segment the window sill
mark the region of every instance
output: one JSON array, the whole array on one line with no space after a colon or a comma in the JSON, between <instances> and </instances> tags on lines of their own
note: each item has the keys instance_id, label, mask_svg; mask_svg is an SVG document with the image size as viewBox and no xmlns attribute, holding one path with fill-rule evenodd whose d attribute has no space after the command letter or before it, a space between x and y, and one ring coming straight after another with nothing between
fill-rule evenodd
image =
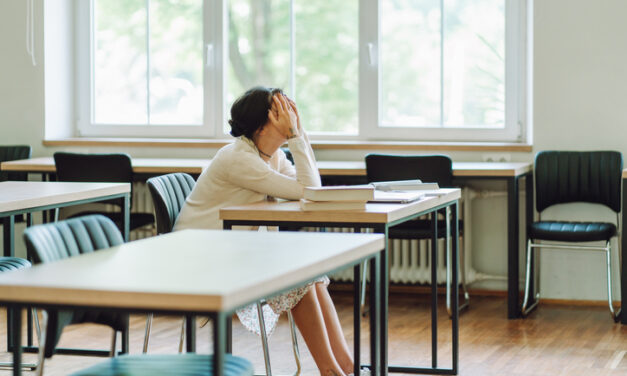
<instances>
[{"instance_id":1,"label":"window sill","mask_svg":"<svg viewBox=\"0 0 627 376\"><path fill-rule=\"evenodd\" d=\"M390 150L436 150L459 151L488 151L511 152L532 152L532 145L521 143L465 142L410 142L388 141L331 141L311 140L313 149ZM44 140L42 145L56 147L71 146L120 147L168 147L177 148L181 147L192 148L219 148L230 143L231 139L165 139L143 138L65 138Z\"/></svg>"}]
</instances>

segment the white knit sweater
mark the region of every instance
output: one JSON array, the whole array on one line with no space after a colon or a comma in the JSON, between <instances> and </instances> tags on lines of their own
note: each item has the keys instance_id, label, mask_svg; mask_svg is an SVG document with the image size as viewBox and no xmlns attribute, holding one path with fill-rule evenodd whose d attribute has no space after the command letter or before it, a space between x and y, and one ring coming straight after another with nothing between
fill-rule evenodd
<instances>
[{"instance_id":1,"label":"white knit sweater","mask_svg":"<svg viewBox=\"0 0 627 376\"><path fill-rule=\"evenodd\" d=\"M314 155L305 132L300 136L287 141L294 160L294 166L289 161L282 150L278 149L267 163L260 156L258 150L252 141L242 135L235 142L220 149L209 166L200 176L181 211L175 224L175 230L190 229L222 229L222 222L219 218L219 210L224 207L245 204L268 199L272 197L296 200L303 197L303 188L309 186L320 186L321 182Z\"/></svg>"}]
</instances>

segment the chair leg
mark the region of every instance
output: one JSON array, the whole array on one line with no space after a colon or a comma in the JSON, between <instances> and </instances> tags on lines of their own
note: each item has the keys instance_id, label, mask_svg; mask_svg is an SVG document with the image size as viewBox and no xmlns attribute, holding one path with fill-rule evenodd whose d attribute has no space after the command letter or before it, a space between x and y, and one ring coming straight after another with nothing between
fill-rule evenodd
<instances>
[{"instance_id":1,"label":"chair leg","mask_svg":"<svg viewBox=\"0 0 627 376\"><path fill-rule=\"evenodd\" d=\"M272 376L270 361L268 345L268 341L266 332L265 323L262 306L260 301L257 301L257 309L259 321L259 325L262 343L262 346L266 371L266 376Z\"/></svg>"},{"instance_id":2,"label":"chair leg","mask_svg":"<svg viewBox=\"0 0 627 376\"><path fill-rule=\"evenodd\" d=\"M34 320L35 318L36 324L36 331L37 337L40 342L41 339L41 332L39 326L39 321L37 315L36 309L34 308L32 309L33 315ZM19 368L24 368L33 371L37 369L38 365L37 363L22 363ZM13 367L13 362L0 362L0 368L5 369L7 368L12 369Z\"/></svg>"},{"instance_id":3,"label":"chair leg","mask_svg":"<svg viewBox=\"0 0 627 376\"><path fill-rule=\"evenodd\" d=\"M148 314L147 317L145 330L145 334L143 348L143 353L147 353L149 341L151 330L153 318L153 314Z\"/></svg>"},{"instance_id":4,"label":"chair leg","mask_svg":"<svg viewBox=\"0 0 627 376\"><path fill-rule=\"evenodd\" d=\"M179 343L179 347L178 352L181 353L183 352L184 343L185 343L186 323L187 321L185 317L183 317L181 328L180 339Z\"/></svg>"},{"instance_id":5,"label":"chair leg","mask_svg":"<svg viewBox=\"0 0 627 376\"><path fill-rule=\"evenodd\" d=\"M116 356L117 342L117 331L115 330L113 330L112 341L111 339L110 357L114 357Z\"/></svg>"},{"instance_id":6,"label":"chair leg","mask_svg":"<svg viewBox=\"0 0 627 376\"><path fill-rule=\"evenodd\" d=\"M46 336L46 332L48 323L48 315L46 311L42 309L42 329L44 329L39 332L41 333L38 344L39 348L38 357L38 365L36 371L36 376L42 376L44 367L45 355L44 357L45 352L46 340L47 340Z\"/></svg>"},{"instance_id":7,"label":"chair leg","mask_svg":"<svg viewBox=\"0 0 627 376\"><path fill-rule=\"evenodd\" d=\"M540 294L539 293L539 277L537 283L535 284L537 291L535 301L531 306L527 307L529 300L531 277L531 268L532 260L534 249L531 245L532 245L530 238L527 242L526 265L525 290L523 304L521 310L522 316L524 317L534 309L537 305L539 301ZM539 260L540 259L536 258L536 263L539 264Z\"/></svg>"},{"instance_id":8,"label":"chair leg","mask_svg":"<svg viewBox=\"0 0 627 376\"><path fill-rule=\"evenodd\" d=\"M364 317L366 316L367 312L365 306L366 289L367 281L367 268L368 262L363 261L362 266L362 279L361 292L360 307L360 311Z\"/></svg>"},{"instance_id":9,"label":"chair leg","mask_svg":"<svg viewBox=\"0 0 627 376\"><path fill-rule=\"evenodd\" d=\"M460 284L462 288L464 300L464 303L458 306L458 312L461 312L469 307L470 299L466 284L465 260L464 257L464 249L460 247L459 257L458 270L460 270ZM447 288L446 301L446 307L449 318L452 318L452 310L451 305L452 303L451 290L454 292L458 292L458 288L451 287L451 273L447 270L447 275L446 284ZM451 257L450 248L447 244L447 263L451 261ZM461 240L460 242L457 244L461 244Z\"/></svg>"},{"instance_id":10,"label":"chair leg","mask_svg":"<svg viewBox=\"0 0 627 376\"><path fill-rule=\"evenodd\" d=\"M293 352L295 360L296 366L296 370L294 374L296 376L300 375L301 371L300 355L298 346L296 328L291 311L288 311L287 313L291 336Z\"/></svg>"},{"instance_id":11,"label":"chair leg","mask_svg":"<svg viewBox=\"0 0 627 376\"><path fill-rule=\"evenodd\" d=\"M608 304L611 316L614 321L618 323L619 317L618 312L615 312L613 305L612 288L612 283L611 260L611 248L609 240L606 244L605 252L606 252L607 276L608 300Z\"/></svg>"}]
</instances>

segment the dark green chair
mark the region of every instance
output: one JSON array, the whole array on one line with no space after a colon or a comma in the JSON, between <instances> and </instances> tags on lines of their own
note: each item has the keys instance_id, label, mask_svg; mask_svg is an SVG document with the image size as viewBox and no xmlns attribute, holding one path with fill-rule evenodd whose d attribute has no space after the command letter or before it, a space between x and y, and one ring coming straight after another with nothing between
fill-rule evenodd
<instances>
[{"instance_id":1,"label":"dark green chair","mask_svg":"<svg viewBox=\"0 0 627 376\"><path fill-rule=\"evenodd\" d=\"M89 253L123 244L123 238L117 226L109 219L100 215L89 215L70 219L53 223L38 225L27 228L24 232L24 237L29 257L35 264L52 262ZM43 330L39 347L39 359L38 374L43 374L44 358L50 358L54 353L65 326L73 324L86 323L94 323L110 326L114 331L112 339L111 352L112 357L116 354L116 340L118 331L122 333L122 353L128 353L129 345L129 315L125 313L119 313L106 310L91 310L81 309L71 310L52 309L44 311Z\"/></svg>"}]
</instances>

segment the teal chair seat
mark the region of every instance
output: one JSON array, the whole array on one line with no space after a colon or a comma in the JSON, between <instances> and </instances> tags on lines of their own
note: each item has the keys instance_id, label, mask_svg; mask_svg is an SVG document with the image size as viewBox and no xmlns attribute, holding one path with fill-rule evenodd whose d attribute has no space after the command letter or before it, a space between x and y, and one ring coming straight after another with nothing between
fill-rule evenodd
<instances>
[{"instance_id":1,"label":"teal chair seat","mask_svg":"<svg viewBox=\"0 0 627 376\"><path fill-rule=\"evenodd\" d=\"M144 376L155 376L168 375L187 376L214 375L213 368L213 355L207 355L189 354L157 355L125 355L108 359L108 360L73 374L75 376L119 376L123 375ZM248 376L253 375L253 368L251 363L246 359L228 354L226 354L225 361L225 376Z\"/></svg>"}]
</instances>

